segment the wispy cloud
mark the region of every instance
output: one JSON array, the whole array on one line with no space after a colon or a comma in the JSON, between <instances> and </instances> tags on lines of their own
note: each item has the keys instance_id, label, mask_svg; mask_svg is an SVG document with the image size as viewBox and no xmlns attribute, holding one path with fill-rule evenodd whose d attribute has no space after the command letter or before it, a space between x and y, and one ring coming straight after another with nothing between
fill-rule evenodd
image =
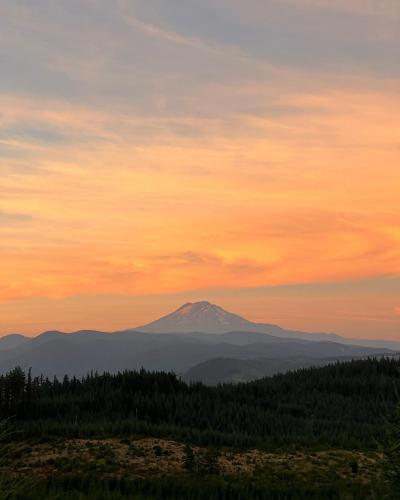
<instances>
[{"instance_id":1,"label":"wispy cloud","mask_svg":"<svg viewBox=\"0 0 400 500\"><path fill-rule=\"evenodd\" d=\"M7 325L20 323L11 302L31 297L42 305L56 299L65 305L80 293L95 311L98 293L132 297L144 307L155 297L194 295L200 290L232 297L237 289L238 303L246 298L246 290L364 279L400 273L399 136L398 118L400 110L397 50L391 39L356 34L359 26L371 28L372 2L335 2L296 0L244 3L240 1L157 2L156 8L148 2L42 2L39 6L5 0L1 6L0 54L5 76L0 85L0 301L7 301ZM336 305L342 317L392 317L395 306L385 293L385 304L366 314L362 301L352 304L354 314L342 303ZM394 22L385 15L396 5L383 1L379 25L392 30ZM283 316L288 296L283 293L281 305L267 314ZM302 316L300 304L293 316ZM29 307L20 316L28 317Z\"/></svg>"},{"instance_id":2,"label":"wispy cloud","mask_svg":"<svg viewBox=\"0 0 400 500\"><path fill-rule=\"evenodd\" d=\"M145 22L126 9L122 13L122 18L126 24L133 28L138 29L148 36L158 38L168 43L184 46L195 51L204 52L209 55L216 58L225 64L229 61L242 68L252 69L265 74L277 75L290 74L289 68L283 68L256 57L241 49L239 45L236 45L212 42L200 37L190 36L172 30L167 27Z\"/></svg>"},{"instance_id":3,"label":"wispy cloud","mask_svg":"<svg viewBox=\"0 0 400 500\"><path fill-rule=\"evenodd\" d=\"M392 19L400 17L400 9L397 0L353 0L349 1L345 0L337 0L333 2L329 0L284 0L284 2L294 5L302 6L310 8L318 7L332 11L342 11L358 14L376 16L384 16Z\"/></svg>"},{"instance_id":4,"label":"wispy cloud","mask_svg":"<svg viewBox=\"0 0 400 500\"><path fill-rule=\"evenodd\" d=\"M31 216L27 214L17 213L9 213L0 211L0 228L3 226L7 226L17 224L24 224L32 221L32 217Z\"/></svg>"}]
</instances>

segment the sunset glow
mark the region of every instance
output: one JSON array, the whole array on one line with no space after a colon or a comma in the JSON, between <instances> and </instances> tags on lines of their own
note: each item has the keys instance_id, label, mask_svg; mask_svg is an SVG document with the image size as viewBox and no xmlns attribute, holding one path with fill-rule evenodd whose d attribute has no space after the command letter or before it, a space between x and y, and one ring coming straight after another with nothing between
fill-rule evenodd
<instances>
[{"instance_id":1,"label":"sunset glow","mask_svg":"<svg viewBox=\"0 0 400 500\"><path fill-rule=\"evenodd\" d=\"M0 7L0 52L3 66L0 77L0 334L18 331L31 334L50 329L94 328L112 330L140 325L191 299L208 299L251 319L304 330L334 331L349 336L400 339L400 43L400 10L397 1L364 1L330 2L322 0L248 1L153 1L17 2L5 0ZM285 30L279 34L273 26L278 17Z\"/></svg>"}]
</instances>

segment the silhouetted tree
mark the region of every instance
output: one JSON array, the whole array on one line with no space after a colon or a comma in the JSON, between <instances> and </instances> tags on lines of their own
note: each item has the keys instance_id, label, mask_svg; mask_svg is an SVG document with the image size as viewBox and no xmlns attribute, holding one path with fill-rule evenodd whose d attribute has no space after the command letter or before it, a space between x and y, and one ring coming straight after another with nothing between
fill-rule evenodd
<instances>
[{"instance_id":1,"label":"silhouetted tree","mask_svg":"<svg viewBox=\"0 0 400 500\"><path fill-rule=\"evenodd\" d=\"M192 448L188 445L186 445L184 451L184 457L183 462L184 460L184 466L185 470L189 473L193 472L195 468L195 456Z\"/></svg>"}]
</instances>

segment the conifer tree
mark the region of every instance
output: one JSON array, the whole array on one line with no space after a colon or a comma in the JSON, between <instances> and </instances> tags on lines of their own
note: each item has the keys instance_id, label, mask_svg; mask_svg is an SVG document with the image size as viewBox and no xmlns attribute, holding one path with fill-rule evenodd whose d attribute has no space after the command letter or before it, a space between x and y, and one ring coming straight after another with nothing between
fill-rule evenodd
<instances>
[{"instance_id":1,"label":"conifer tree","mask_svg":"<svg viewBox=\"0 0 400 500\"><path fill-rule=\"evenodd\" d=\"M191 473L194 471L195 467L195 456L192 448L188 445L185 446L184 455L184 467L186 471L186 472Z\"/></svg>"}]
</instances>

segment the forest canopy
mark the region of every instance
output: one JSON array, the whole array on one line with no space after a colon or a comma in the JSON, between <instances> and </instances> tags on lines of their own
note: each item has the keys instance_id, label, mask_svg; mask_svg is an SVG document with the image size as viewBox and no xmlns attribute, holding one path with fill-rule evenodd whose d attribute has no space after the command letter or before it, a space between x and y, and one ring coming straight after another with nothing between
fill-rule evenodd
<instances>
[{"instance_id":1,"label":"forest canopy","mask_svg":"<svg viewBox=\"0 0 400 500\"><path fill-rule=\"evenodd\" d=\"M319 368L304 369L244 384L209 387L199 384L186 384L173 373L138 371L126 371L115 374L102 374L92 373L80 379L66 377L62 380L34 377L18 368L0 377L0 418L12 418L23 435L47 435L94 436L140 434L150 434L179 439L203 445L252 446L274 449L281 447L325 448L329 447L374 449L383 437L383 422L388 415L392 414L397 403L400 389L400 360L392 358L381 358L338 363Z\"/></svg>"}]
</instances>

